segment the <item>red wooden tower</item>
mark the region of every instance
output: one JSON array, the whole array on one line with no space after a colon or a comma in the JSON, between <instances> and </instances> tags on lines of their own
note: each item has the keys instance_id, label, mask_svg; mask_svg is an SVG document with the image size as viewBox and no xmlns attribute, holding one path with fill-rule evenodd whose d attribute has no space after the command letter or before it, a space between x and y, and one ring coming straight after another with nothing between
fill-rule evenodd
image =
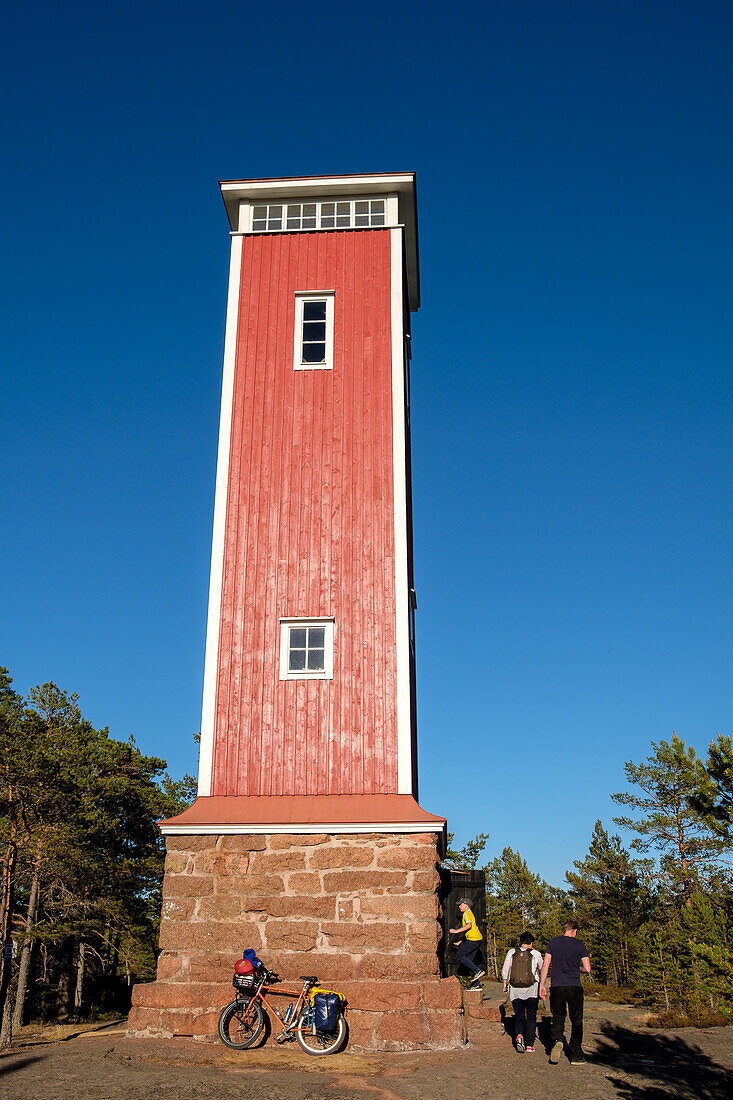
<instances>
[{"instance_id":1,"label":"red wooden tower","mask_svg":"<svg viewBox=\"0 0 733 1100\"><path fill-rule=\"evenodd\" d=\"M419 307L417 221L414 173L223 182L221 188L231 228L231 255L205 668L198 799L183 815L162 824L169 850L161 940L164 979L183 986L204 956L215 967L227 923L236 923L235 953L243 936L286 970L317 965L332 980L377 978L396 969L411 983L437 979L438 908L436 864L446 822L418 807L417 786L409 424L410 313ZM409 1044L409 1040L365 1010L363 1045ZM416 993L427 1031L418 1045L432 1045L429 1005ZM153 1010L142 998L137 1013Z\"/></svg>"}]
</instances>

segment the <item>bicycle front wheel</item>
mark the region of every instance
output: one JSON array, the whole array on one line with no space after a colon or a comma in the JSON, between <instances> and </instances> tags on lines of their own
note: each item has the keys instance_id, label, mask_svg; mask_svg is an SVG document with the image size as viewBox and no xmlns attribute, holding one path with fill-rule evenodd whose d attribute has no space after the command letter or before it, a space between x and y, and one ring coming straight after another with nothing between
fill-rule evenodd
<instances>
[{"instance_id":1,"label":"bicycle front wheel","mask_svg":"<svg viewBox=\"0 0 733 1100\"><path fill-rule=\"evenodd\" d=\"M315 1035L309 1023L305 1012L301 1017L296 1032L297 1041L302 1049L309 1054L319 1056L332 1054L340 1050L346 1040L347 1032L347 1026L343 1014L339 1013L336 1028L332 1031L323 1031L316 1029Z\"/></svg>"},{"instance_id":2,"label":"bicycle front wheel","mask_svg":"<svg viewBox=\"0 0 733 1100\"><path fill-rule=\"evenodd\" d=\"M259 1001L252 1000L248 1002L235 1001L225 1006L220 1015L218 1026L218 1033L221 1040L228 1047L234 1049L246 1049L254 1045L261 1036L265 1026L265 1015Z\"/></svg>"}]
</instances>

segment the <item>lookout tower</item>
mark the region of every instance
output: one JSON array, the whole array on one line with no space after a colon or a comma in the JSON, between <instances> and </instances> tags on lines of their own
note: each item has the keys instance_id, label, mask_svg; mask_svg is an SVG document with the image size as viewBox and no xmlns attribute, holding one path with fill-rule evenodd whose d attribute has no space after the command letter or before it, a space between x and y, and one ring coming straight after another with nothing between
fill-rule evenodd
<instances>
[{"instance_id":1,"label":"lookout tower","mask_svg":"<svg viewBox=\"0 0 733 1100\"><path fill-rule=\"evenodd\" d=\"M460 1040L455 990L438 981L439 883L436 869L446 823L417 804L415 673L409 411L410 315L420 304L415 176L407 173L234 181L220 184L232 234L205 666L198 797L190 809L161 825L168 846L158 983L141 988L130 1027L138 1033L205 1034L212 1030L196 981L226 980L239 948L254 945L280 973L318 972L322 980L346 982L398 977L409 985L410 1019L352 1002L352 1041L367 1047L445 1046ZM168 989L166 1007L151 1005L164 982L182 990L180 1006Z\"/></svg>"}]
</instances>

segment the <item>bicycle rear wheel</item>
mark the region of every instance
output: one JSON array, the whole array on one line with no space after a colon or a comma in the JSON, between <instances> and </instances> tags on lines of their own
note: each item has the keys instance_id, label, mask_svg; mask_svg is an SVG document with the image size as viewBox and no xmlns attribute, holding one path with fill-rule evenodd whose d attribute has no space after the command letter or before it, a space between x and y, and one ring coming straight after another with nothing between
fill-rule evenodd
<instances>
[{"instance_id":1,"label":"bicycle rear wheel","mask_svg":"<svg viewBox=\"0 0 733 1100\"><path fill-rule=\"evenodd\" d=\"M261 1036L265 1026L265 1015L259 1001L252 1000L247 1002L239 1001L230 1002L221 1012L218 1025L218 1033L221 1040L225 1045L233 1049L246 1049L254 1045Z\"/></svg>"},{"instance_id":2,"label":"bicycle rear wheel","mask_svg":"<svg viewBox=\"0 0 733 1100\"><path fill-rule=\"evenodd\" d=\"M343 1014L339 1012L336 1028L332 1031L323 1031L316 1029L315 1035L308 1021L307 1014L303 1013L300 1019L296 1033L297 1040L302 1049L311 1055L320 1056L336 1053L344 1044L347 1034L347 1026Z\"/></svg>"}]
</instances>

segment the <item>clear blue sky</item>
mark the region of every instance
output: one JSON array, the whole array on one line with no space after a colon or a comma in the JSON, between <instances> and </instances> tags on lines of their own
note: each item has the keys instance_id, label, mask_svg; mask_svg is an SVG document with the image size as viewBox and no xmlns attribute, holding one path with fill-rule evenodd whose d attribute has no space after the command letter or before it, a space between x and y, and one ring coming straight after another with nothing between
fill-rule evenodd
<instances>
[{"instance_id":1,"label":"clear blue sky","mask_svg":"<svg viewBox=\"0 0 733 1100\"><path fill-rule=\"evenodd\" d=\"M731 731L733 602L731 494L732 10L727 2L400 4L85 3L10 7L0 45L4 90L0 312L3 338L0 655L21 691L48 679L77 692L89 720L167 759L174 775L197 767L192 737L199 725L229 243L218 178L417 170L423 307L414 319L413 424L421 804L447 817L459 843L489 831L489 856L511 844L550 882L585 853L596 816L611 822L610 792L623 788L623 761L645 757L651 740L678 734L702 751L715 731Z\"/></svg>"}]
</instances>

